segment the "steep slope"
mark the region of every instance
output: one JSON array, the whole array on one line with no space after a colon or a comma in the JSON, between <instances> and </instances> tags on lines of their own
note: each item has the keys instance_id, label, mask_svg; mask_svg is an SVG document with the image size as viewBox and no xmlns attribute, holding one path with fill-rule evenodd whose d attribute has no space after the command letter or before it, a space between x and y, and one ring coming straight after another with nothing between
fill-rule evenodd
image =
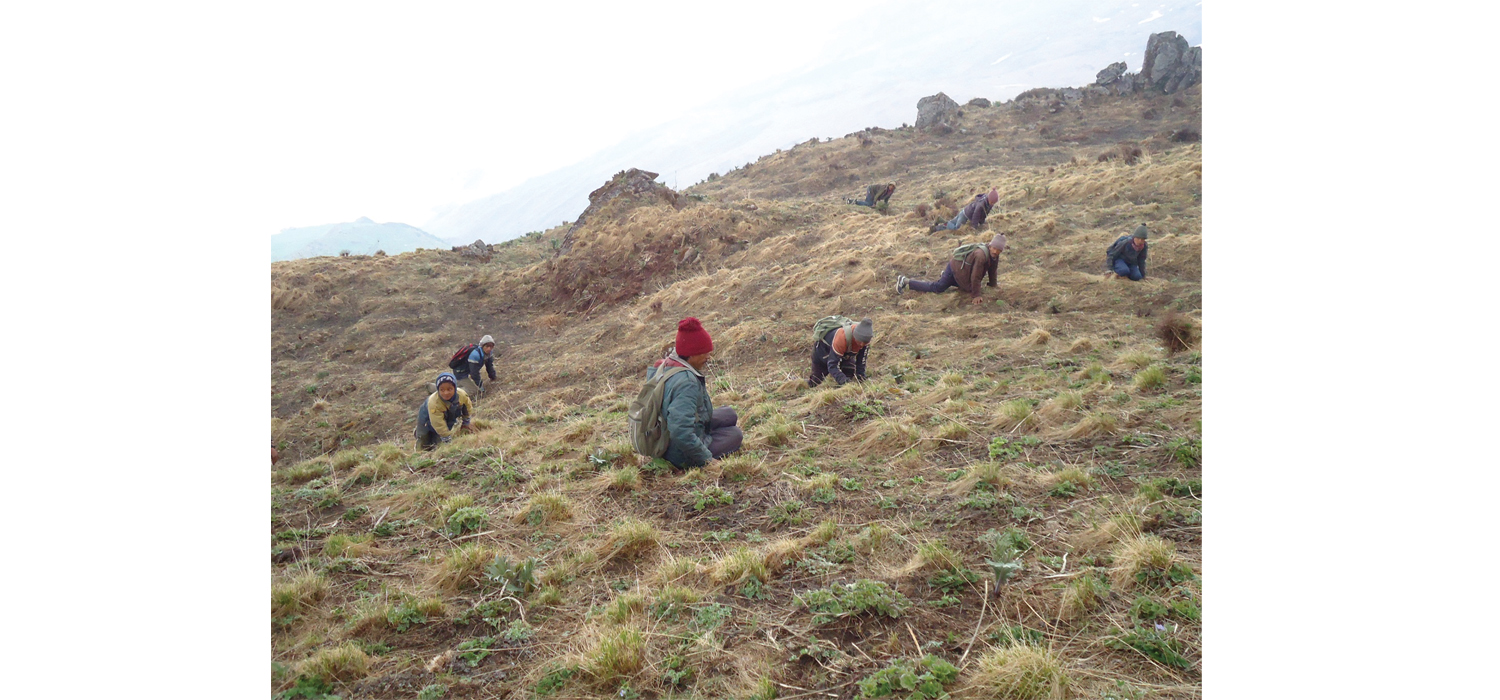
<instances>
[{"instance_id":1,"label":"steep slope","mask_svg":"<svg viewBox=\"0 0 1500 700\"><path fill-rule=\"evenodd\" d=\"M409 252L422 248L449 248L444 241L417 228L398 222L377 223L365 217L352 222L287 229L271 237L273 261L336 255L346 252L359 255L370 255L380 251L390 254Z\"/></svg>"},{"instance_id":2,"label":"steep slope","mask_svg":"<svg viewBox=\"0 0 1500 700\"><path fill-rule=\"evenodd\" d=\"M273 476L273 684L329 682L351 697L408 697L439 684L447 697L594 696L810 697L818 689L847 698L881 668L931 652L959 667L947 689L999 694L1024 663L1055 670L1080 696L1199 696L1201 355L1164 347L1154 327L1173 318L1196 329L1201 301L1201 98L1197 87L1176 95L1065 98L1046 91L951 118L951 133L888 129L800 145L681 192L680 208L658 197L619 197L593 211L564 246L565 227L511 241L487 264L446 251L292 261L273 264L273 437L289 456ZM628 454L623 410L682 316L700 317L718 346L709 374L716 404L736 407L747 433L745 453L698 470L676 474ZM412 453L413 411L453 348L488 332L501 341L501 381L477 401L480 429L431 454ZM976 307L960 295L894 294L895 274L935 278L953 246L991 233L927 233L927 226L993 185L1002 195L990 227L1010 235L997 287ZM875 319L869 384L806 389L811 323L830 312ZM1142 220L1153 226L1150 278L1136 284L1103 278L1103 248ZM899 186L886 212L841 204L876 180ZM495 559L536 561L534 590L501 568ZM995 596L989 561L1008 555L1020 563ZM864 581L854 594L829 585Z\"/></svg>"}]
</instances>

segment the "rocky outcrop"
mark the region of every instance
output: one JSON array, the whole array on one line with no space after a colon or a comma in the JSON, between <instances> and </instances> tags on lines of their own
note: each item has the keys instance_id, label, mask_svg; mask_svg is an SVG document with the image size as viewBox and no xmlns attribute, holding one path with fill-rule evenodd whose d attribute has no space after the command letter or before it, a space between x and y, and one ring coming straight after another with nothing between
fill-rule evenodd
<instances>
[{"instance_id":1,"label":"rocky outcrop","mask_svg":"<svg viewBox=\"0 0 1500 700\"><path fill-rule=\"evenodd\" d=\"M687 205L687 199L665 185L655 182L658 173L632 168L618 173L602 186L589 194L590 204L572 225L564 236L558 250L559 255L569 250L575 233L591 218L612 202L623 197L634 200L634 207L659 199L679 210Z\"/></svg>"},{"instance_id":2,"label":"rocky outcrop","mask_svg":"<svg viewBox=\"0 0 1500 700\"><path fill-rule=\"evenodd\" d=\"M930 129L940 125L948 126L947 122L957 114L960 105L940 91L937 94L920 99L917 104L918 116L916 123L916 129Z\"/></svg>"},{"instance_id":3,"label":"rocky outcrop","mask_svg":"<svg viewBox=\"0 0 1500 700\"><path fill-rule=\"evenodd\" d=\"M1171 94L1201 82L1201 47L1189 47L1187 40L1173 31L1152 34L1149 38L1140 76L1144 76L1145 88Z\"/></svg>"},{"instance_id":4,"label":"rocky outcrop","mask_svg":"<svg viewBox=\"0 0 1500 700\"><path fill-rule=\"evenodd\" d=\"M1128 65L1124 62L1117 62L1111 64L1097 73L1095 85L1107 87L1119 82L1126 72Z\"/></svg>"},{"instance_id":5,"label":"rocky outcrop","mask_svg":"<svg viewBox=\"0 0 1500 700\"><path fill-rule=\"evenodd\" d=\"M489 262L491 258L492 250L490 246L480 239L476 239L473 243L467 246L454 246L451 250L459 253L463 257L476 259L479 262Z\"/></svg>"},{"instance_id":6,"label":"rocky outcrop","mask_svg":"<svg viewBox=\"0 0 1500 700\"><path fill-rule=\"evenodd\" d=\"M986 98L977 97L970 100L967 104L967 106L982 108L987 108L991 106L991 101Z\"/></svg>"}]
</instances>

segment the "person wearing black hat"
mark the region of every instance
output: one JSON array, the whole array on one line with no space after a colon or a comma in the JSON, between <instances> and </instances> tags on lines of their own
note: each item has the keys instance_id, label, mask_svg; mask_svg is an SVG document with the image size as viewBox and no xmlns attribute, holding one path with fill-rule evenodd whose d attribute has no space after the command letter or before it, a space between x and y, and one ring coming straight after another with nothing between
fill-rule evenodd
<instances>
[{"instance_id":1,"label":"person wearing black hat","mask_svg":"<svg viewBox=\"0 0 1500 700\"><path fill-rule=\"evenodd\" d=\"M1127 278L1133 281L1139 281L1146 277L1146 266L1148 250L1147 244L1148 230L1146 225L1143 223L1138 225L1132 234L1120 237L1107 249L1106 262L1109 272L1121 278Z\"/></svg>"},{"instance_id":2,"label":"person wearing black hat","mask_svg":"<svg viewBox=\"0 0 1500 700\"><path fill-rule=\"evenodd\" d=\"M420 449L433 451L439 443L448 443L457 432L453 426L462 418L461 430L470 428L473 406L465 391L457 387L457 381L453 373L444 371L437 376L436 389L419 407L415 433ZM433 420L440 415L442 420Z\"/></svg>"},{"instance_id":3,"label":"person wearing black hat","mask_svg":"<svg viewBox=\"0 0 1500 700\"><path fill-rule=\"evenodd\" d=\"M816 387L831 375L840 387L852 380L865 381L866 361L869 345L873 337L872 320L867 318L855 325L850 320L837 317L828 317L836 323L815 325L815 335L819 336L815 342L812 352L812 367L808 382L809 387ZM825 331L821 331L828 325L835 326Z\"/></svg>"}]
</instances>

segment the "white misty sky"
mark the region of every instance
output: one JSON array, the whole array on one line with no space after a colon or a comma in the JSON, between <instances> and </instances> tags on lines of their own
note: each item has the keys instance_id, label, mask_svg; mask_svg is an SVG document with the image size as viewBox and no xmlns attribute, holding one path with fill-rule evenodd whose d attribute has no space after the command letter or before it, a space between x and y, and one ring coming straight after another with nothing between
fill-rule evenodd
<instances>
[{"instance_id":1,"label":"white misty sky","mask_svg":"<svg viewBox=\"0 0 1500 700\"><path fill-rule=\"evenodd\" d=\"M1114 17L1134 25L1153 11L1127 2L1073 2L1040 9L1032 3L766 0L753 6L676 1L649 4L597 3L580 6L467 3L413 6L390 3L261 3L234 7L101 5L80 13L43 5L6 9L6 63L23 69L6 77L9 95L19 94L20 152L6 154L22 164L41 227L92 228L69 199L71 191L103 191L90 200L91 217L128 217L190 225L210 218L215 234L268 236L288 227L347 221L361 216L422 226L439 209L493 194L571 163L742 88L796 76L854 55L878 56L951 31L969 37L1007 29L1007 16ZM1009 52L1000 46L990 55L953 57L988 64ZM1150 31L1166 30L1168 20L1155 20Z\"/></svg>"}]
</instances>

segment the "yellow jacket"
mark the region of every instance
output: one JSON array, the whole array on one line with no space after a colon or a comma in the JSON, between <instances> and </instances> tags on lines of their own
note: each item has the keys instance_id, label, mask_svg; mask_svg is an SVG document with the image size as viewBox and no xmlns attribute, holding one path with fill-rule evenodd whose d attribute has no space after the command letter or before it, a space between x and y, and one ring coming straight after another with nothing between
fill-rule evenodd
<instances>
[{"instance_id":1,"label":"yellow jacket","mask_svg":"<svg viewBox=\"0 0 1500 700\"><path fill-rule=\"evenodd\" d=\"M456 388L455 399L451 402L445 402L437 392L433 392L420 409L418 419L418 432L424 435L426 431L421 428L428 426L441 437L448 437L452 435L452 426L461 417L466 424L473 414L473 406L466 392L460 388ZM433 416L441 415L443 420L432 420Z\"/></svg>"}]
</instances>

